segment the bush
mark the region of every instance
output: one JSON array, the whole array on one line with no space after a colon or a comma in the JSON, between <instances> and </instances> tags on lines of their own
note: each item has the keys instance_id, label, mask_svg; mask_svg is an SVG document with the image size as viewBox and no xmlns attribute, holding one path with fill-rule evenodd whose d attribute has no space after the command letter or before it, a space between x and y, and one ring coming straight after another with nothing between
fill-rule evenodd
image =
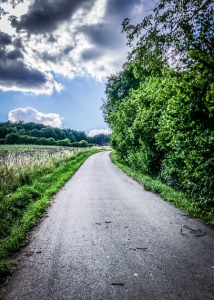
<instances>
[{"instance_id":1,"label":"bush","mask_svg":"<svg viewBox=\"0 0 214 300\"><path fill-rule=\"evenodd\" d=\"M81 148L93 146L91 145L86 141L84 140L79 141L81 142L77 142L71 143L72 148L73 147L80 147Z\"/></svg>"}]
</instances>

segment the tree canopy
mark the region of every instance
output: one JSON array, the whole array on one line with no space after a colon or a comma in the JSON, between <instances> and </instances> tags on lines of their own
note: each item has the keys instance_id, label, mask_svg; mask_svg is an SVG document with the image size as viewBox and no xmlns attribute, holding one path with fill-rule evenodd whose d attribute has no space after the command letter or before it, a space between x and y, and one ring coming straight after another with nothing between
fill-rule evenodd
<instances>
[{"instance_id":1,"label":"tree canopy","mask_svg":"<svg viewBox=\"0 0 214 300\"><path fill-rule=\"evenodd\" d=\"M0 123L0 144L35 144L50 145L73 146L78 147L89 146L88 143L93 144L103 145L109 143L109 137L103 134L98 136L88 137L85 132L68 129L61 129L48 126L32 122L26 123L20 121L17 123L12 123L9 121Z\"/></svg>"},{"instance_id":2,"label":"tree canopy","mask_svg":"<svg viewBox=\"0 0 214 300\"><path fill-rule=\"evenodd\" d=\"M213 198L214 191L214 70L214 0L159 0L151 12L138 25L133 25L129 19L125 19L122 24L122 31L127 35L127 43L132 48L122 71L108 78L105 92L107 97L103 102L103 113L113 132L111 139L111 143L120 159L126 164L166 183L175 188L189 193L204 206L214 206Z\"/></svg>"},{"instance_id":3,"label":"tree canopy","mask_svg":"<svg viewBox=\"0 0 214 300\"><path fill-rule=\"evenodd\" d=\"M173 65L179 68L187 68L195 64L199 64L213 73L214 69L214 4L213 0L159 0L153 9L151 14L147 15L140 24L132 25L130 19L125 19L122 24L122 31L126 33L128 44L133 48L128 59L134 61L136 66L140 69L158 69L163 66L169 65ZM136 46L132 46L134 41L136 41Z\"/></svg>"}]
</instances>

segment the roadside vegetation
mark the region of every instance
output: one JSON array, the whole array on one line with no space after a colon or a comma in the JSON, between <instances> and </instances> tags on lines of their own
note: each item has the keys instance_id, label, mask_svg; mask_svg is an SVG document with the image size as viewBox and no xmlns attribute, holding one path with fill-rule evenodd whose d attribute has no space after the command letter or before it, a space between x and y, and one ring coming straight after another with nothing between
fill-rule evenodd
<instances>
[{"instance_id":1,"label":"roadside vegetation","mask_svg":"<svg viewBox=\"0 0 214 300\"><path fill-rule=\"evenodd\" d=\"M9 274L14 263L13 256L20 248L28 243L27 233L31 227L35 225L40 218L47 207L50 203L52 197L77 170L86 159L91 155L101 150L89 148L84 149L64 147L18 146L10 146L5 149L2 145L0 148L0 237L0 279Z\"/></svg>"},{"instance_id":2,"label":"roadside vegetation","mask_svg":"<svg viewBox=\"0 0 214 300\"><path fill-rule=\"evenodd\" d=\"M210 224L213 225L214 215L214 59L214 11L213 0L184 1L170 0L158 0L154 6L153 11L143 19L141 23L133 25L129 19L125 19L122 24L122 30L126 34L128 43L131 49L122 71L107 78L106 89L102 107L104 118L113 132L111 139L111 144L116 153L117 161L126 166L135 173L151 179L152 186L159 191L158 182L169 186L176 191L182 193L190 201L185 204L185 211L191 211L194 206L193 213Z\"/></svg>"},{"instance_id":3,"label":"roadside vegetation","mask_svg":"<svg viewBox=\"0 0 214 300\"><path fill-rule=\"evenodd\" d=\"M186 212L190 216L201 220L209 226L214 227L214 215L213 210L207 209L198 202L193 198L181 191L176 190L160 181L153 178L139 171L135 170L128 166L122 163L115 153L111 153L110 157L111 157L112 162L116 165L128 175L138 182L143 185L144 189L152 192L160 196L165 200L172 203L172 204Z\"/></svg>"}]
</instances>

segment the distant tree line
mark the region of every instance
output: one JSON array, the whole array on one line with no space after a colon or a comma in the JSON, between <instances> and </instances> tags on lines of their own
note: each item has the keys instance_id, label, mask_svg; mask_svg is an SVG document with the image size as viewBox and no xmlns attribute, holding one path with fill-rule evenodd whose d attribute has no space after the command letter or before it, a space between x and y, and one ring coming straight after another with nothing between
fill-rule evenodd
<instances>
[{"instance_id":1,"label":"distant tree line","mask_svg":"<svg viewBox=\"0 0 214 300\"><path fill-rule=\"evenodd\" d=\"M82 147L87 147L94 144L99 145L104 145L109 143L109 136L102 134L92 137L87 136L84 131L78 131L71 129L61 129L43 125L43 124L34 123L34 122L25 123L22 121L15 123L9 122L0 122L0 144L28 144L51 145L65 146Z\"/></svg>"}]
</instances>

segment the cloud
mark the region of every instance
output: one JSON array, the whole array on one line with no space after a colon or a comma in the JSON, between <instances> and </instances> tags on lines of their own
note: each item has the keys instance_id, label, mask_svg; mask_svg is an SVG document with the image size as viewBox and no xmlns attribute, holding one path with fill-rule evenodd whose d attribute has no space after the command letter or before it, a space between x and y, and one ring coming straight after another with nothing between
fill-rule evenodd
<instances>
[{"instance_id":1,"label":"cloud","mask_svg":"<svg viewBox=\"0 0 214 300\"><path fill-rule=\"evenodd\" d=\"M93 129L95 130L91 130L88 135L89 137L93 137L100 134L109 135L113 132L109 129Z\"/></svg>"},{"instance_id":2,"label":"cloud","mask_svg":"<svg viewBox=\"0 0 214 300\"><path fill-rule=\"evenodd\" d=\"M128 17L133 18L136 23L141 20L145 0L60 0L43 0L25 1L21 3L18 1L4 0L4 10L9 12L7 16L1 16L0 25L6 32L0 32L0 89L7 90L16 90L25 92L42 93L50 94L55 90L61 90L62 86L56 82L51 74L60 74L71 78L75 76L90 75L98 80L102 80L107 76L120 70L122 65L126 59L128 49L126 45L126 39L125 34L121 34L121 24L124 18ZM16 3L15 9L9 3ZM10 15L10 21L7 20Z\"/></svg>"},{"instance_id":3,"label":"cloud","mask_svg":"<svg viewBox=\"0 0 214 300\"><path fill-rule=\"evenodd\" d=\"M24 57L21 51L17 49L11 51L7 54L7 58L10 60L15 60L20 58L24 58Z\"/></svg>"},{"instance_id":4,"label":"cloud","mask_svg":"<svg viewBox=\"0 0 214 300\"><path fill-rule=\"evenodd\" d=\"M4 91L12 90L26 92L32 92L36 94L51 94L54 89L58 90L58 91L62 89L62 86L55 81L50 73L40 70L36 66L31 64L26 61L24 56L25 50L20 39L14 39L9 35L0 31L0 88Z\"/></svg>"},{"instance_id":5,"label":"cloud","mask_svg":"<svg viewBox=\"0 0 214 300\"><path fill-rule=\"evenodd\" d=\"M106 12L106 16L111 19L116 17L117 19L118 17L118 16L123 18L122 20L132 11L133 7L140 4L142 2L138 0L129 0L131 1L123 0L109 0L107 1Z\"/></svg>"},{"instance_id":6,"label":"cloud","mask_svg":"<svg viewBox=\"0 0 214 300\"><path fill-rule=\"evenodd\" d=\"M12 122L24 121L25 123L30 122L39 123L50 126L55 127L61 128L62 126L62 122L63 118L58 114L52 113L45 114L36 110L36 109L29 107L25 108L21 108L15 109L9 112L8 116L8 120Z\"/></svg>"},{"instance_id":7,"label":"cloud","mask_svg":"<svg viewBox=\"0 0 214 300\"><path fill-rule=\"evenodd\" d=\"M96 57L96 59L102 56L102 52L99 49L93 48L89 49L88 49L84 51L81 54L81 59L82 57L83 61L87 61L94 60Z\"/></svg>"},{"instance_id":8,"label":"cloud","mask_svg":"<svg viewBox=\"0 0 214 300\"><path fill-rule=\"evenodd\" d=\"M51 94L54 88L59 91L63 88L63 87L54 80L52 75L41 71L37 69L32 66L27 64L22 60L23 56L21 52L17 50L14 50L8 53L0 50L0 88L4 91L12 90L26 92L32 92L36 94Z\"/></svg>"},{"instance_id":9,"label":"cloud","mask_svg":"<svg viewBox=\"0 0 214 300\"><path fill-rule=\"evenodd\" d=\"M121 41L122 37L120 33L114 32L114 24L108 23L103 23L101 24L94 24L90 25L90 24L80 27L79 30L84 33L84 34L90 42L91 44L95 46L104 48L103 50L107 48L108 49L114 47L118 47Z\"/></svg>"},{"instance_id":10,"label":"cloud","mask_svg":"<svg viewBox=\"0 0 214 300\"><path fill-rule=\"evenodd\" d=\"M12 41L12 40L11 36L3 32L0 32L0 45L1 47L6 45L10 45Z\"/></svg>"},{"instance_id":11,"label":"cloud","mask_svg":"<svg viewBox=\"0 0 214 300\"><path fill-rule=\"evenodd\" d=\"M75 13L78 8L85 9L90 9L91 5L93 6L94 0L61 0L62 1L54 0L35 0L33 4L29 7L29 11L25 14L21 16L20 21L14 18L11 23L12 27L15 27L17 31L26 30L29 34L34 33L34 34L51 32L57 29L60 23L65 21L70 20L71 16Z\"/></svg>"}]
</instances>

